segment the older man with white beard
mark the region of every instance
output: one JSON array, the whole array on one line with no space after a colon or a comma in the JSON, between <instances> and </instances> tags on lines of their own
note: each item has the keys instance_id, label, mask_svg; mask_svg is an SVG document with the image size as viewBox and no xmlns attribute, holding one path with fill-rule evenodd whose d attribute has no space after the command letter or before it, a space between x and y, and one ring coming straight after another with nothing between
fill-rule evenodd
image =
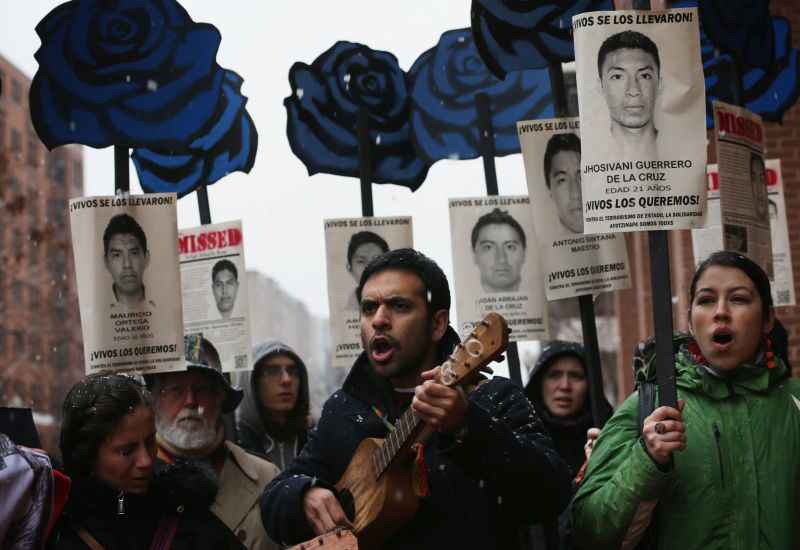
<instances>
[{"instance_id":1,"label":"older man with white beard","mask_svg":"<svg viewBox=\"0 0 800 550\"><path fill-rule=\"evenodd\" d=\"M218 476L218 492L211 509L229 528L249 550L271 550L279 548L265 533L258 505L259 498L264 488L279 471L275 465L246 451L225 438L222 415L236 409L243 396L243 391L232 386L222 372L218 352L206 338L193 342L189 337L186 348L187 371L149 375L148 381L156 401L156 418L158 458L167 463L183 460L201 461L210 466Z\"/></svg>"}]
</instances>

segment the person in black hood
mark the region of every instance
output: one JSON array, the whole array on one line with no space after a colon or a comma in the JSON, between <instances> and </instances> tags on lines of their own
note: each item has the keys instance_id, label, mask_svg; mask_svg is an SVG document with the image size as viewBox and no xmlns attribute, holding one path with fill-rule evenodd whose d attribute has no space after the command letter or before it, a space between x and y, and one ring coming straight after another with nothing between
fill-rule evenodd
<instances>
[{"instance_id":1,"label":"person in black hood","mask_svg":"<svg viewBox=\"0 0 800 550\"><path fill-rule=\"evenodd\" d=\"M305 363L291 347L279 341L267 341L253 348L253 368L242 405L238 410L238 423L239 445L249 451L263 455L281 470L285 469L304 446L311 424L310 413L308 372Z\"/></svg>"},{"instance_id":2,"label":"person in black hood","mask_svg":"<svg viewBox=\"0 0 800 550\"><path fill-rule=\"evenodd\" d=\"M408 408L433 431L429 440L416 450L418 508L406 525L382 528L383 541L372 546L388 550L408 549L479 548L486 550L511 550L518 547L517 532L529 516L557 515L566 505L570 494L567 467L558 456L531 404L516 385L498 376L480 384L468 395L435 380L436 369L454 350L460 339L449 323L450 295L446 276L432 260L412 249L395 249L376 258L363 271L358 289L363 350L340 389L327 400L318 424L300 455L266 487L260 504L264 525L272 538L284 544L294 544L351 523L352 496L335 488L361 441L405 432L403 425L396 427L398 418ZM394 490L393 499L408 498L412 487L404 486Z\"/></svg>"},{"instance_id":3,"label":"person in black hood","mask_svg":"<svg viewBox=\"0 0 800 550\"><path fill-rule=\"evenodd\" d=\"M535 365L525 389L526 396L533 404L554 441L556 450L570 467L572 475L576 475L585 460L584 449L588 429L594 426L589 399L589 383L586 368L586 356L583 346L574 342L555 340L545 346ZM609 402L604 398L601 405L604 418L608 418L613 411Z\"/></svg>"},{"instance_id":4,"label":"person in black hood","mask_svg":"<svg viewBox=\"0 0 800 550\"><path fill-rule=\"evenodd\" d=\"M553 440L557 452L569 467L571 476L575 477L586 459L584 450L588 430L594 426L589 398L589 380L586 368L586 356L583 346L574 342L555 340L545 346L535 365L524 393L534 406ZM529 533L528 549L570 550L574 547L568 509L560 517L547 519L540 525L533 526ZM609 402L604 397L600 407L604 418L608 418L613 411Z\"/></svg>"},{"instance_id":5,"label":"person in black hood","mask_svg":"<svg viewBox=\"0 0 800 550\"><path fill-rule=\"evenodd\" d=\"M183 462L156 468L156 429L150 394L142 385L130 377L116 374L99 374L78 382L69 392L63 405L63 421L60 444L65 470L72 480L67 502L46 547L52 550L90 549L121 550L144 550L152 548L242 550L242 546L230 530L209 511L217 491L214 474L198 464Z\"/></svg>"}]
</instances>

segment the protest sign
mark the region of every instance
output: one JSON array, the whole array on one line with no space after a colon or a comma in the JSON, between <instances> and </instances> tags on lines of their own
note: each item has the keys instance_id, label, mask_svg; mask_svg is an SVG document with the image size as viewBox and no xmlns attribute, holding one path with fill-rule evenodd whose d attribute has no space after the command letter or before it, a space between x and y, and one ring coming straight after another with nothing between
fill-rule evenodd
<instances>
[{"instance_id":1,"label":"protest sign","mask_svg":"<svg viewBox=\"0 0 800 550\"><path fill-rule=\"evenodd\" d=\"M772 286L773 301L775 306L787 306L796 304L792 266L780 159L766 159L766 172L768 195L768 205L771 236L774 280ZM695 264L698 265L713 252L723 249L722 216L720 209L720 179L717 165L708 165L708 205L706 215L706 224L704 228L692 230L692 241Z\"/></svg>"},{"instance_id":2,"label":"protest sign","mask_svg":"<svg viewBox=\"0 0 800 550\"><path fill-rule=\"evenodd\" d=\"M466 334L488 313L494 311L504 316L512 330L510 341L517 341L547 338L547 312L538 246L534 230L529 200L527 196L490 196L470 198L450 198L449 203L451 235L455 281L456 306L460 334Z\"/></svg>"},{"instance_id":3,"label":"protest sign","mask_svg":"<svg viewBox=\"0 0 800 550\"><path fill-rule=\"evenodd\" d=\"M584 233L599 233L688 228L700 225L705 204L706 129L705 124L705 83L700 53L698 11L692 8L657 12L641 11L589 12L573 17L578 97L583 147L582 164L582 196L584 207Z\"/></svg>"},{"instance_id":4,"label":"protest sign","mask_svg":"<svg viewBox=\"0 0 800 550\"><path fill-rule=\"evenodd\" d=\"M517 126L523 157L535 231L543 260L542 268L547 299L552 300L627 288L631 285L624 236L615 234L583 235L583 204L581 198L581 144L579 134L579 122L577 118L560 118L517 122Z\"/></svg>"},{"instance_id":5,"label":"protest sign","mask_svg":"<svg viewBox=\"0 0 800 550\"><path fill-rule=\"evenodd\" d=\"M86 370L87 374L104 371L152 373L184 369L182 312L179 269L176 206L177 199L174 193L137 196L96 196L71 199L69 203L71 232L75 261Z\"/></svg>"},{"instance_id":6,"label":"protest sign","mask_svg":"<svg viewBox=\"0 0 800 550\"><path fill-rule=\"evenodd\" d=\"M355 292L362 273L371 260L385 252L400 248L413 247L412 221L410 217L364 217L362 218L332 219L324 220L326 247L328 291L334 367L350 367L362 350L360 335L360 313L358 300Z\"/></svg>"},{"instance_id":7,"label":"protest sign","mask_svg":"<svg viewBox=\"0 0 800 550\"><path fill-rule=\"evenodd\" d=\"M222 370L226 372L251 368L249 358L251 345L249 328L246 268L244 259L242 229L240 220L180 230L179 242L183 308L184 334L200 334L214 345L220 356Z\"/></svg>"},{"instance_id":8,"label":"protest sign","mask_svg":"<svg viewBox=\"0 0 800 550\"><path fill-rule=\"evenodd\" d=\"M764 128L759 116L741 107L715 101L713 105L720 190L720 206L723 241L723 248L745 254L765 269L772 279L772 250L768 207L766 169L764 158Z\"/></svg>"}]
</instances>

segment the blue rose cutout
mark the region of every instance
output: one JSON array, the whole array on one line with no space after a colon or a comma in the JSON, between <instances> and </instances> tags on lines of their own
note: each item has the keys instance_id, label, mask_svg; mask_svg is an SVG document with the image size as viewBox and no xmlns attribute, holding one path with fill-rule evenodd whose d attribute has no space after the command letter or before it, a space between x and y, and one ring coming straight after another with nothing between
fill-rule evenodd
<instances>
[{"instance_id":1,"label":"blue rose cutout","mask_svg":"<svg viewBox=\"0 0 800 550\"><path fill-rule=\"evenodd\" d=\"M471 11L471 26L476 45L484 62L499 79L511 71L544 68L550 63L572 61L574 57L571 23L572 16L589 11L613 10L613 0L473 0Z\"/></svg>"},{"instance_id":2,"label":"blue rose cutout","mask_svg":"<svg viewBox=\"0 0 800 550\"><path fill-rule=\"evenodd\" d=\"M42 44L35 56L40 65L31 85L29 104L34 127L43 143L50 149L69 143L78 143L97 148L120 146L137 149L137 168L146 165L148 171L139 177L147 189L190 191L190 173L197 171L213 179L233 170L250 170L257 141L253 124L248 115L236 106L245 104L239 92L241 78L217 65L216 56L221 38L219 31L212 25L194 22L183 7L174 0L72 0L56 7L35 27ZM200 156L202 168L186 159ZM184 176L166 187L174 173ZM194 180L196 184L209 183L213 180Z\"/></svg>"},{"instance_id":3,"label":"blue rose cutout","mask_svg":"<svg viewBox=\"0 0 800 550\"><path fill-rule=\"evenodd\" d=\"M554 112L549 74L546 69L509 72L504 80L498 80L488 69L479 55L469 28L448 31L443 34L437 46L423 53L415 62L409 72L412 83L412 124L414 141L421 155L430 163L443 159L468 159L480 156L480 134L475 96L479 93L486 93L490 101L495 154L501 156L520 152L516 128L516 121L552 117Z\"/></svg>"},{"instance_id":4,"label":"blue rose cutout","mask_svg":"<svg viewBox=\"0 0 800 550\"><path fill-rule=\"evenodd\" d=\"M310 175L320 172L355 177L359 176L357 120L359 110L364 107L368 114L368 127L372 160L372 178L374 183L394 183L417 189L425 179L429 166L418 157L410 139L409 102L406 73L399 67L396 57L388 52L373 50L361 44L339 41L321 55L310 65L298 62L291 67L289 77L292 94L283 101L288 113L287 134L292 151L305 165Z\"/></svg>"},{"instance_id":5,"label":"blue rose cutout","mask_svg":"<svg viewBox=\"0 0 800 550\"><path fill-rule=\"evenodd\" d=\"M199 137L190 144L187 153L176 153L166 150L161 151L144 148L135 148L132 157L143 189L147 192L176 192L179 197L189 193L199 186L212 184L233 171L249 172L254 163L258 140L258 136L253 122L245 109L246 99L241 93L242 78L233 71L225 70L222 92L217 111Z\"/></svg>"},{"instance_id":6,"label":"blue rose cutout","mask_svg":"<svg viewBox=\"0 0 800 550\"><path fill-rule=\"evenodd\" d=\"M747 109L760 115L765 121L778 122L782 120L783 113L796 102L800 94L800 68L798 64L798 50L791 47L791 31L789 22L785 18L770 16L766 8L767 2L760 0L751 1L737 0L731 4L720 3L716 0L684 0L672 3L673 7L699 7L701 15L701 52L704 69L706 93L706 118L707 128L713 128L713 117L712 104L714 100L733 101L733 57L724 51L735 53L740 59L742 100ZM735 28L728 28L730 14L726 13L722 6L728 6L739 14ZM726 27L729 33L724 37Z\"/></svg>"}]
</instances>

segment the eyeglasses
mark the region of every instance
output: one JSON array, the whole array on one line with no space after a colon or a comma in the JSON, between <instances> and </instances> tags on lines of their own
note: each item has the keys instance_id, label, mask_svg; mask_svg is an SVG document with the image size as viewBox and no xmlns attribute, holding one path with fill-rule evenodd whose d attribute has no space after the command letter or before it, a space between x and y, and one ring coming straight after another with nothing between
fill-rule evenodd
<instances>
[{"instance_id":1,"label":"eyeglasses","mask_svg":"<svg viewBox=\"0 0 800 550\"><path fill-rule=\"evenodd\" d=\"M199 384L191 385L174 383L161 387L159 392L162 397L174 402L183 402L186 398L189 390L191 387L192 394L197 401L210 401L216 396L217 392L216 386L212 384Z\"/></svg>"},{"instance_id":2,"label":"eyeglasses","mask_svg":"<svg viewBox=\"0 0 800 550\"><path fill-rule=\"evenodd\" d=\"M299 378L300 373L298 367L294 365L283 366L279 365L266 365L263 369L263 376L271 378L277 378L282 376L284 372L291 378Z\"/></svg>"}]
</instances>

